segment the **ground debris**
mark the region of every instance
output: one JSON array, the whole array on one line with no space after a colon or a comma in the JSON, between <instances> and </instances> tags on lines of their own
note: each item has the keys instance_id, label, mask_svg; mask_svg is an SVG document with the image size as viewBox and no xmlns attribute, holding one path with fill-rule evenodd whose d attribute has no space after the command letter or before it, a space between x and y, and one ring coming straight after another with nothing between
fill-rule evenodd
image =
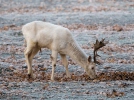
<instances>
[{"instance_id":1,"label":"ground debris","mask_svg":"<svg viewBox=\"0 0 134 100\"><path fill-rule=\"evenodd\" d=\"M117 31L118 32L123 30L122 26L116 25L113 26L113 31Z\"/></svg>"},{"instance_id":2,"label":"ground debris","mask_svg":"<svg viewBox=\"0 0 134 100\"><path fill-rule=\"evenodd\" d=\"M110 98L120 97L125 95L124 92L120 92L115 90L114 88L112 91L113 92L108 92L107 91L106 96Z\"/></svg>"},{"instance_id":3,"label":"ground debris","mask_svg":"<svg viewBox=\"0 0 134 100\"><path fill-rule=\"evenodd\" d=\"M124 88L129 86L130 85L126 83L122 83L117 86L120 88Z\"/></svg>"},{"instance_id":4,"label":"ground debris","mask_svg":"<svg viewBox=\"0 0 134 100\"><path fill-rule=\"evenodd\" d=\"M134 72L118 71L115 72L111 71L113 72L104 73L100 73L97 78L98 80L102 80L106 81L109 80L113 81L118 80L128 80L133 81L134 79Z\"/></svg>"},{"instance_id":5,"label":"ground debris","mask_svg":"<svg viewBox=\"0 0 134 100\"><path fill-rule=\"evenodd\" d=\"M97 78L93 80L91 80L89 76L85 73L80 75L72 73L71 76L71 78L67 78L65 73L55 73L55 81L61 82L76 81L88 81L96 83L96 82L107 81L125 80L134 81L134 72L118 71L111 71L106 73L102 72L98 72ZM30 82L39 81L50 81L51 72L45 72L45 70L39 71L41 70L34 70L34 74L35 78L33 79L29 79L27 73L27 69L14 69L14 71L12 71L4 70L4 74L5 73L3 76L5 81L17 82L20 81L18 82L26 81ZM127 86L127 84L122 84L118 87L123 87Z\"/></svg>"},{"instance_id":6,"label":"ground debris","mask_svg":"<svg viewBox=\"0 0 134 100\"><path fill-rule=\"evenodd\" d=\"M43 88L43 89L47 89L49 86L49 84L46 84Z\"/></svg>"}]
</instances>

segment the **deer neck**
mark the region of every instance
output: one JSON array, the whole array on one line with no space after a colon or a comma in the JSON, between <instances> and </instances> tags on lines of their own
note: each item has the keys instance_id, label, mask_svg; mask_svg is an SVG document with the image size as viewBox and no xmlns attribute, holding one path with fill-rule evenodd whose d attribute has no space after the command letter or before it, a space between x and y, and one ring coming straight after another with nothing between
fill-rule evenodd
<instances>
[{"instance_id":1,"label":"deer neck","mask_svg":"<svg viewBox=\"0 0 134 100\"><path fill-rule=\"evenodd\" d=\"M69 43L68 50L68 55L79 65L85 69L87 68L85 67L87 63L87 59L88 59L86 54L85 54L81 48L76 42L71 42L73 43Z\"/></svg>"}]
</instances>

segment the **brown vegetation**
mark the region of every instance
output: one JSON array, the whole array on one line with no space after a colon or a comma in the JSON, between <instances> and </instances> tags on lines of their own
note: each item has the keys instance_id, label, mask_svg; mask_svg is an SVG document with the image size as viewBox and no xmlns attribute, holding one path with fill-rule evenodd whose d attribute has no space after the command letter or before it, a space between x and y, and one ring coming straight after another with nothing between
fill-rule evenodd
<instances>
[{"instance_id":1,"label":"brown vegetation","mask_svg":"<svg viewBox=\"0 0 134 100\"><path fill-rule=\"evenodd\" d=\"M64 73L56 73L55 76L55 81L61 82L72 81L86 81L93 82L108 81L124 80L134 81L134 72L118 71L111 71L106 73L100 72L98 72L97 78L93 80L92 81L86 73L79 75L75 74L71 74L71 78L66 78L66 74ZM18 82L27 81L31 82L40 81L50 81L50 78L51 72L46 72L47 69L45 68L41 68L35 67L38 69L34 69L34 73L35 79L29 79L27 74L27 70L26 69L18 70L12 67L9 67L4 73L2 78L4 79L2 80L13 82Z\"/></svg>"}]
</instances>

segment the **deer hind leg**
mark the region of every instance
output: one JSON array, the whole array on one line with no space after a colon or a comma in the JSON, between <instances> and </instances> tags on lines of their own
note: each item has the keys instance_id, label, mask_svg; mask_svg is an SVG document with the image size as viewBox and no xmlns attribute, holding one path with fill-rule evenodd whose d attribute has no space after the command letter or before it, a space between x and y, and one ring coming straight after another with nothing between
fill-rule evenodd
<instances>
[{"instance_id":1,"label":"deer hind leg","mask_svg":"<svg viewBox=\"0 0 134 100\"><path fill-rule=\"evenodd\" d=\"M51 81L54 81L54 73L56 65L57 58L58 52L56 51L52 51L51 59L52 61L52 70Z\"/></svg>"},{"instance_id":2,"label":"deer hind leg","mask_svg":"<svg viewBox=\"0 0 134 100\"><path fill-rule=\"evenodd\" d=\"M69 73L68 66L68 62L66 58L66 55L62 54L60 54L61 58L63 64L66 69L66 74L68 78L71 78L70 71Z\"/></svg>"},{"instance_id":3,"label":"deer hind leg","mask_svg":"<svg viewBox=\"0 0 134 100\"><path fill-rule=\"evenodd\" d=\"M27 45L27 46L24 53L26 61L26 62L28 69L28 76L33 78L32 65L32 60L34 54L35 56L35 51L37 54L37 50L33 48L37 47L36 46L36 43L32 42L29 42L28 40Z\"/></svg>"},{"instance_id":4,"label":"deer hind leg","mask_svg":"<svg viewBox=\"0 0 134 100\"><path fill-rule=\"evenodd\" d=\"M30 64L32 66L32 61L34 57L36 55L40 48L36 46L36 47L34 47L29 57L29 62L30 62ZM29 77L35 78L33 77L33 72L32 72L32 75L30 75ZM32 67L31 68L32 68ZM32 70L32 69L31 69Z\"/></svg>"}]
</instances>

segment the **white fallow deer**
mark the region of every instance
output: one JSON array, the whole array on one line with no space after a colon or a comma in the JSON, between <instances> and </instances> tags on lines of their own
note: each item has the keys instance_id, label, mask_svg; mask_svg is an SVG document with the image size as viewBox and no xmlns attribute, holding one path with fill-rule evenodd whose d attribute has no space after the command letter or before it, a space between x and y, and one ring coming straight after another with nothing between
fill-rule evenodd
<instances>
[{"instance_id":1,"label":"white fallow deer","mask_svg":"<svg viewBox=\"0 0 134 100\"><path fill-rule=\"evenodd\" d=\"M66 70L66 73L67 77L71 77L71 76L68 70L68 62L66 58L66 55L70 56L72 59L82 67L84 68L87 74L92 79L94 79L96 77L96 73L95 68L96 64L94 63L98 62L96 60L97 53L95 50L98 50L100 46L99 43L105 45L104 41L98 42L96 41L94 53L94 60L93 62L91 56L88 57L74 39L71 33L68 29L61 26L52 24L47 22L38 21L34 21L29 23L28 23L22 27L22 32L26 42L27 47L26 48L24 52L25 57L27 66L28 66L28 76L33 78L32 64L32 60L33 58L41 48L47 48L51 50L52 52L51 56L52 64L52 71L51 80L54 81L54 72L55 70L57 57L58 53L60 54L62 61L63 64Z\"/></svg>"}]
</instances>

